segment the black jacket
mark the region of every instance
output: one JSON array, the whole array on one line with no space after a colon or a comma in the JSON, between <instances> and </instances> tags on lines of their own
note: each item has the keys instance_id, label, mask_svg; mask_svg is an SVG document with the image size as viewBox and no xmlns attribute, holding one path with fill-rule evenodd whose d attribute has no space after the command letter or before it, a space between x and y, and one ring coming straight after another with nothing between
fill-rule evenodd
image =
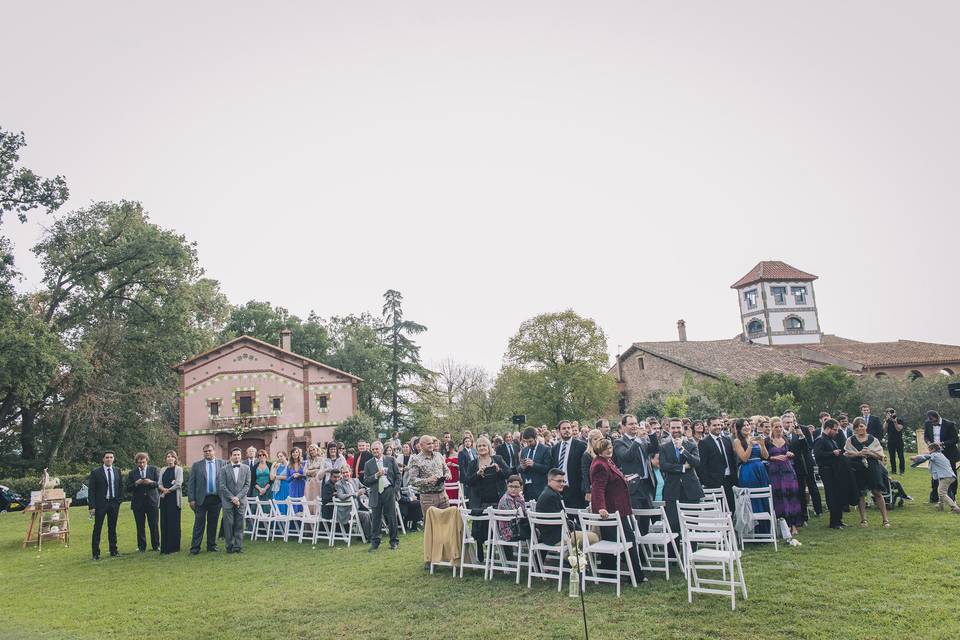
<instances>
[{"instance_id":1,"label":"black jacket","mask_svg":"<svg viewBox=\"0 0 960 640\"><path fill-rule=\"evenodd\" d=\"M136 481L140 479L140 470L137 466L128 473L126 484L126 489L129 493L131 497L131 507L133 510L156 509L159 505L159 495L158 488L160 479L158 469L153 466L148 464L145 468L145 473L146 479L151 480L153 484L145 484L137 485Z\"/></svg>"},{"instance_id":2,"label":"black jacket","mask_svg":"<svg viewBox=\"0 0 960 640\"><path fill-rule=\"evenodd\" d=\"M882 441L884 432L882 422L879 416L871 415L867 421L867 431L869 435L873 435L877 439Z\"/></svg>"},{"instance_id":3,"label":"black jacket","mask_svg":"<svg viewBox=\"0 0 960 640\"><path fill-rule=\"evenodd\" d=\"M659 458L661 471L664 477L664 485L663 496L664 500L674 500L688 502L697 502L704 497L703 489L695 469L700 464L699 451L695 442L691 440L684 441L682 456L691 467L684 472L682 460L678 460L674 443L672 439L661 443Z\"/></svg>"},{"instance_id":4,"label":"black jacket","mask_svg":"<svg viewBox=\"0 0 960 640\"><path fill-rule=\"evenodd\" d=\"M700 459L700 464L697 468L697 474L703 486L711 488L722 488L724 481L724 471L729 467L732 479L736 485L737 471L737 458L734 454L731 441L721 436L719 440L724 449L723 452L719 449L713 436L707 432L698 444Z\"/></svg>"},{"instance_id":5,"label":"black jacket","mask_svg":"<svg viewBox=\"0 0 960 640\"><path fill-rule=\"evenodd\" d=\"M958 443L960 440L956 423L945 419L941 418L940 423L941 428L940 433L940 441L942 444L942 453L947 457L950 462L956 464L960 459L960 449L958 449ZM927 444L933 442L933 425L928 419L924 426L924 439Z\"/></svg>"},{"instance_id":6,"label":"black jacket","mask_svg":"<svg viewBox=\"0 0 960 640\"><path fill-rule=\"evenodd\" d=\"M632 508L650 508L655 495L656 481L651 462L651 456L659 452L659 448L650 444L649 440L637 440L624 436L614 441L613 446L614 453L613 460L624 476L635 474L639 477L627 482Z\"/></svg>"},{"instance_id":7,"label":"black jacket","mask_svg":"<svg viewBox=\"0 0 960 640\"><path fill-rule=\"evenodd\" d=\"M538 443L533 449L525 447L521 454L521 460L530 458L534 463L529 468L520 472L524 482L524 495L527 500L537 499L546 487L546 474L550 470L551 458L550 448Z\"/></svg>"},{"instance_id":8,"label":"black jacket","mask_svg":"<svg viewBox=\"0 0 960 640\"><path fill-rule=\"evenodd\" d=\"M107 502L107 478L102 466L98 466L92 470L89 479L88 500L89 508L94 509L102 509L106 508ZM117 467L113 465L113 490L115 499L119 501L123 499L123 483L121 479L121 470Z\"/></svg>"},{"instance_id":9,"label":"black jacket","mask_svg":"<svg viewBox=\"0 0 960 640\"><path fill-rule=\"evenodd\" d=\"M520 451L523 447L515 442L510 444L513 452L510 456L506 442L496 447L495 453L502 458L507 464L511 473L516 473L518 468Z\"/></svg>"},{"instance_id":10,"label":"black jacket","mask_svg":"<svg viewBox=\"0 0 960 640\"><path fill-rule=\"evenodd\" d=\"M495 472L489 466L481 477L479 470L479 457L468 463L465 481L468 505L471 510L483 508L482 494L486 489L491 495L496 494L496 503L506 491L506 479L509 474L506 462L499 455L493 455L490 460L499 467Z\"/></svg>"},{"instance_id":11,"label":"black jacket","mask_svg":"<svg viewBox=\"0 0 960 640\"><path fill-rule=\"evenodd\" d=\"M568 486L563 493L578 501L582 500L583 496L581 468L582 457L586 454L586 444L577 438L570 438L566 464ZM551 452L551 464L553 468L560 468L559 455L562 441L553 446Z\"/></svg>"},{"instance_id":12,"label":"black jacket","mask_svg":"<svg viewBox=\"0 0 960 640\"><path fill-rule=\"evenodd\" d=\"M541 513L564 513L564 507L561 495L548 486L542 492L536 500L536 512ZM560 525L546 525L538 527L538 541L545 544L554 545L558 544L561 538L562 528Z\"/></svg>"}]
</instances>

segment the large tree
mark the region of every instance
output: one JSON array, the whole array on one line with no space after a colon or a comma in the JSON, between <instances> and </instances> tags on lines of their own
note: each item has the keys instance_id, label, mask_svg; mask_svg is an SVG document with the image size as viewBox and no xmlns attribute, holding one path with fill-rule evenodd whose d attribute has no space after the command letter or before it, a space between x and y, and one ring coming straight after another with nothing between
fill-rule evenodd
<instances>
[{"instance_id":1,"label":"large tree","mask_svg":"<svg viewBox=\"0 0 960 640\"><path fill-rule=\"evenodd\" d=\"M609 358L605 334L595 321L583 317L571 310L542 314L523 322L515 335L509 339L505 369L500 373L501 387L509 384L514 401L531 422L553 423L565 418L594 418L607 413L616 400L616 386L612 378L605 373Z\"/></svg>"},{"instance_id":2,"label":"large tree","mask_svg":"<svg viewBox=\"0 0 960 640\"><path fill-rule=\"evenodd\" d=\"M421 380L433 374L421 364L419 347L411 337L427 331L425 326L404 318L401 293L392 289L385 292L382 311L383 323L380 330L383 341L389 353L387 365L388 373L388 396L390 408L388 418L393 430L398 431L407 427L410 423L407 409L412 400L411 396Z\"/></svg>"},{"instance_id":3,"label":"large tree","mask_svg":"<svg viewBox=\"0 0 960 640\"><path fill-rule=\"evenodd\" d=\"M170 365L210 346L225 318L226 302L214 281L202 279L194 247L183 236L152 224L140 204L134 202L104 203L93 205L57 219L33 249L43 269L42 288L16 300L16 314L34 329L33 362L21 362L27 384L0 380L0 435L17 434L21 458L28 461L48 462L68 448L80 459L92 457L94 449L107 445L135 447L153 442L167 444L173 433L169 420L175 419L176 376ZM24 340L24 326L14 325L13 330Z\"/></svg>"},{"instance_id":4,"label":"large tree","mask_svg":"<svg viewBox=\"0 0 960 640\"><path fill-rule=\"evenodd\" d=\"M312 310L306 321L301 320L298 316L290 314L286 308L272 306L269 302L252 300L245 304L234 307L222 335L222 339L229 339L244 335L248 335L272 344L278 344L281 329L291 330L291 348L293 352L315 360L326 362L330 347L330 339L324 321Z\"/></svg>"}]
</instances>

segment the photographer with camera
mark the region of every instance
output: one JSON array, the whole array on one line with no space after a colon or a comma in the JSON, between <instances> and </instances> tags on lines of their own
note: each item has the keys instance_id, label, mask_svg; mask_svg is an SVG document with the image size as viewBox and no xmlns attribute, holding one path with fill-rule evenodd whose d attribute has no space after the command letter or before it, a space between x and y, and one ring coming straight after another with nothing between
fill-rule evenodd
<instances>
[{"instance_id":1,"label":"photographer with camera","mask_svg":"<svg viewBox=\"0 0 960 640\"><path fill-rule=\"evenodd\" d=\"M886 436L891 468L891 474L897 473L897 461L899 458L899 473L903 475L905 468L904 446L903 433L904 425L902 419L898 418L896 412L893 408L887 408L884 423L884 431Z\"/></svg>"},{"instance_id":2,"label":"photographer with camera","mask_svg":"<svg viewBox=\"0 0 960 640\"><path fill-rule=\"evenodd\" d=\"M480 436L476 441L476 457L467 465L465 483L467 487L468 506L472 514L479 515L488 507L497 505L501 497L506 491L506 480L509 475L509 468L506 462L500 456L493 454L490 440L485 436ZM479 552L482 557L483 542L487 539L487 529L486 522L475 522L472 533L477 542Z\"/></svg>"}]
</instances>

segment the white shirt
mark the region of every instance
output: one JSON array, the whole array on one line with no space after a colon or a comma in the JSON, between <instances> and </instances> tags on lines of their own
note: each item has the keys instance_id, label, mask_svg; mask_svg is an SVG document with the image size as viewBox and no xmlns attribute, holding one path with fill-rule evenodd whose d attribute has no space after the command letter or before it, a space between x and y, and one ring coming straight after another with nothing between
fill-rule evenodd
<instances>
[{"instance_id":1,"label":"white shirt","mask_svg":"<svg viewBox=\"0 0 960 640\"><path fill-rule=\"evenodd\" d=\"M239 465L235 465L232 469L235 483L239 483L239 476L240 470Z\"/></svg>"},{"instance_id":2,"label":"white shirt","mask_svg":"<svg viewBox=\"0 0 960 640\"><path fill-rule=\"evenodd\" d=\"M107 482L107 498L110 499L114 498L114 490L113 471L112 467L103 466L104 471Z\"/></svg>"},{"instance_id":3,"label":"white shirt","mask_svg":"<svg viewBox=\"0 0 960 640\"><path fill-rule=\"evenodd\" d=\"M933 435L933 441L938 443L940 442L941 428L941 424L937 423L939 424L932 425Z\"/></svg>"}]
</instances>

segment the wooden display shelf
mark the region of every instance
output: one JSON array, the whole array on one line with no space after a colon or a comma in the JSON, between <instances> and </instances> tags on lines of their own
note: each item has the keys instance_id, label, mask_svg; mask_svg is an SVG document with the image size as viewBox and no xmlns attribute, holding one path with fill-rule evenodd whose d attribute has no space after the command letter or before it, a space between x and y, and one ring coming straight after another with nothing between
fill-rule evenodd
<instances>
[{"instance_id":1,"label":"wooden display shelf","mask_svg":"<svg viewBox=\"0 0 960 640\"><path fill-rule=\"evenodd\" d=\"M22 544L22 549L31 544L36 544L39 552L42 548L44 541L58 540L65 546L69 546L70 529L69 516L69 509L72 499L66 498L62 490L55 489L41 493L24 511L30 514L30 519L27 532ZM55 519L51 517L54 513L59 516ZM56 532L51 529L57 527Z\"/></svg>"}]
</instances>

